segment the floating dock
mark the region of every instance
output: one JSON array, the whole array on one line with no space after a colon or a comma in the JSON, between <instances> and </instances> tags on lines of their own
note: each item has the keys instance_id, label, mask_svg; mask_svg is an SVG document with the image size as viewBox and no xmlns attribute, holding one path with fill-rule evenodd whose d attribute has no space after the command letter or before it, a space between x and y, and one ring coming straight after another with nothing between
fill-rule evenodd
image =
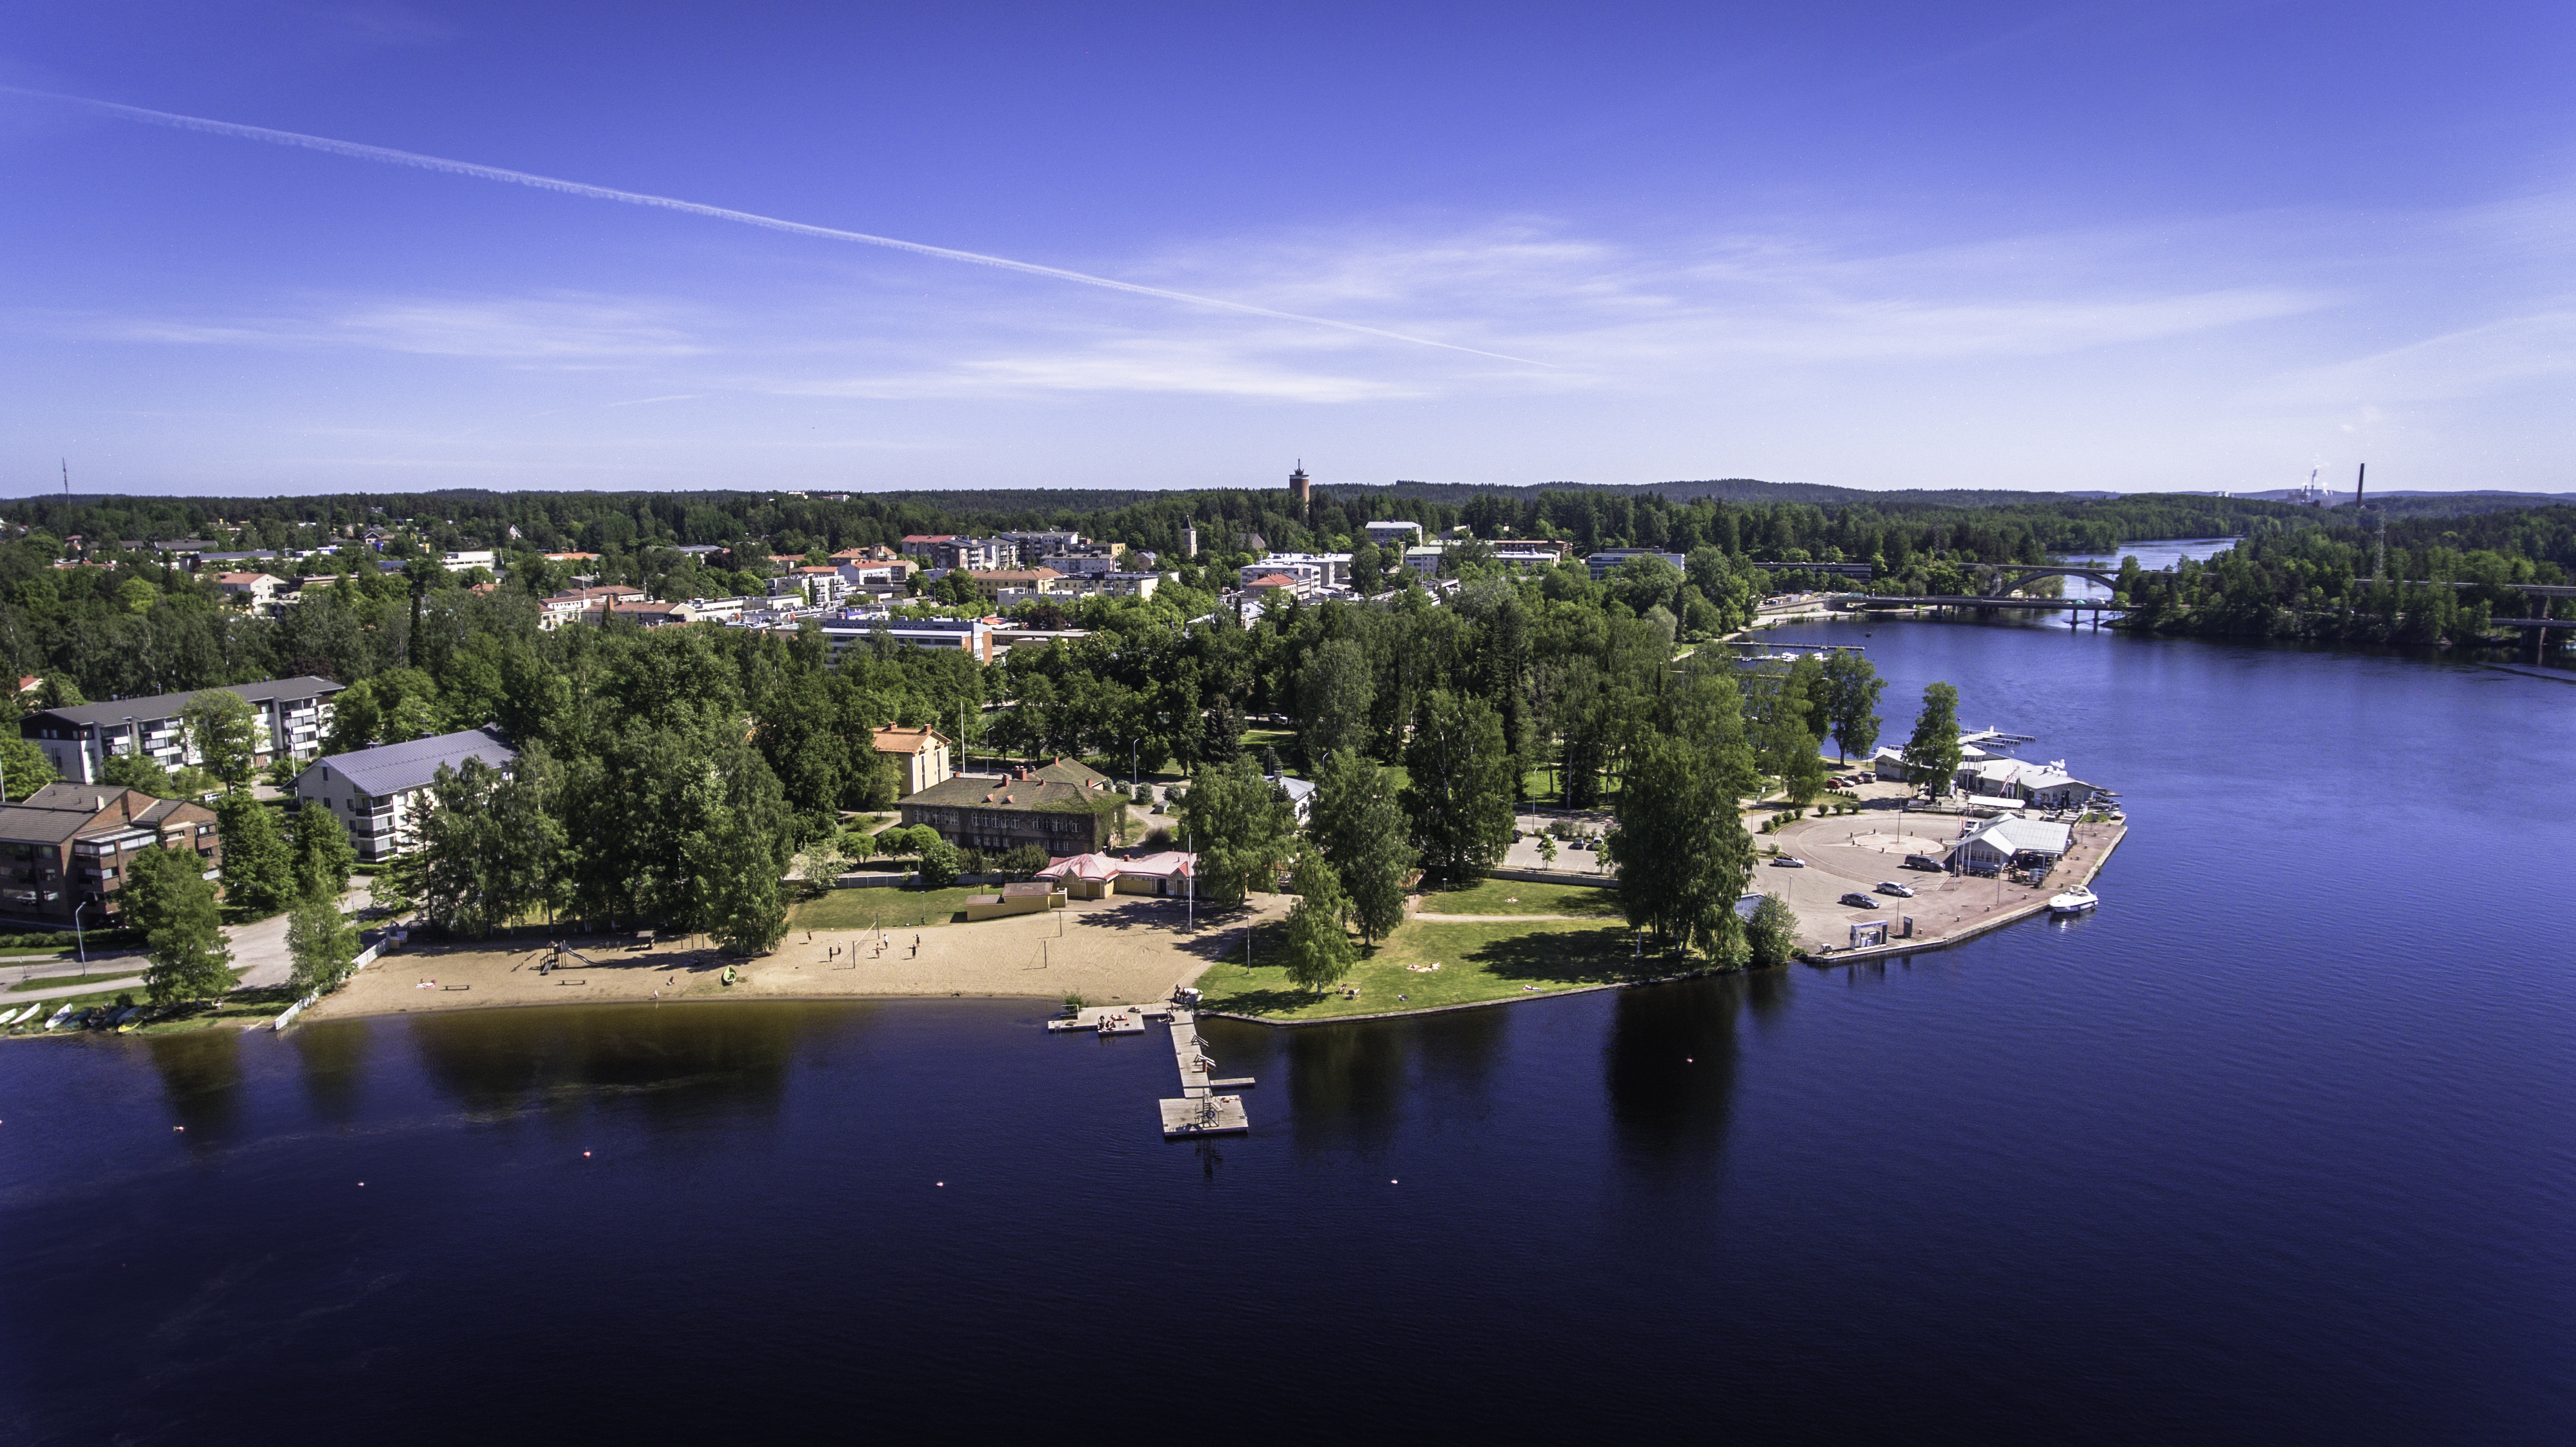
<instances>
[{"instance_id":1,"label":"floating dock","mask_svg":"<svg viewBox=\"0 0 2576 1447\"><path fill-rule=\"evenodd\" d=\"M1050 1033L1089 1032L1104 1036L1143 1033L1146 1019L1168 1020L1182 1095L1159 1101L1161 1128L1166 1138L1249 1131L1249 1117L1239 1095L1218 1093L1254 1087L1254 1077L1211 1078L1216 1064L1195 1028L1195 1010L1171 1003L1086 1007L1044 1023Z\"/></svg>"},{"instance_id":2,"label":"floating dock","mask_svg":"<svg viewBox=\"0 0 2576 1447\"><path fill-rule=\"evenodd\" d=\"M1195 1012L1175 1007L1170 1011L1171 1037L1182 1085L1182 1098L1159 1101L1164 1134L1166 1138L1249 1131L1249 1121L1240 1096L1215 1094L1218 1088L1244 1088L1255 1084L1250 1076L1216 1081L1210 1077L1216 1062L1206 1054L1205 1044L1195 1029Z\"/></svg>"}]
</instances>

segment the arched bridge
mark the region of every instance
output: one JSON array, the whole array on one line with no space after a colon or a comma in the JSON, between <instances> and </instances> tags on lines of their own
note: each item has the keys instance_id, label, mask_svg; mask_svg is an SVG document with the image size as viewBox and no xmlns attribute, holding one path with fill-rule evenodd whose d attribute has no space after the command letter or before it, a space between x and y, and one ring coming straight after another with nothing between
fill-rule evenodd
<instances>
[{"instance_id":1,"label":"arched bridge","mask_svg":"<svg viewBox=\"0 0 2576 1447\"><path fill-rule=\"evenodd\" d=\"M1992 579L1985 591L1988 596L2006 596L2035 578L2054 576L2083 578L2113 592L2117 590L2117 576L2095 568L1980 564L1979 571Z\"/></svg>"}]
</instances>

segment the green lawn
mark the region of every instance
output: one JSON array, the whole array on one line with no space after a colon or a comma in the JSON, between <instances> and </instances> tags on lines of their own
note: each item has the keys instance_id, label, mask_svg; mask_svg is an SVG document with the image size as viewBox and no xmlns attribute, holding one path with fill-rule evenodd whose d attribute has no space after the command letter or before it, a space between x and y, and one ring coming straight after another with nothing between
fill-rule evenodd
<instances>
[{"instance_id":1,"label":"green lawn","mask_svg":"<svg viewBox=\"0 0 2576 1447\"><path fill-rule=\"evenodd\" d=\"M1415 918L1362 958L1342 984L1359 988L1358 998L1347 998L1337 989L1319 999L1290 983L1276 960L1278 926L1263 930L1254 942L1254 967L1246 968L1240 954L1210 968L1198 981L1206 1008L1275 1019L1320 1019L1519 998L1633 978L1636 964L1626 929L1569 922L1439 924ZM1673 973L1675 962L1654 957L1644 961L1646 975ZM1406 967L1437 961L1441 970L1417 972Z\"/></svg>"},{"instance_id":2,"label":"green lawn","mask_svg":"<svg viewBox=\"0 0 2576 1447\"><path fill-rule=\"evenodd\" d=\"M140 955L110 960L93 960L85 976L101 979L131 978L147 968L148 962ZM6 993L16 993L61 987L80 983L84 976L80 974L33 978L10 986Z\"/></svg>"},{"instance_id":3,"label":"green lawn","mask_svg":"<svg viewBox=\"0 0 2576 1447\"><path fill-rule=\"evenodd\" d=\"M1423 895L1420 908L1424 915L1524 915L1565 914L1616 920L1624 919L1617 891L1611 888L1487 879L1460 889Z\"/></svg>"},{"instance_id":4,"label":"green lawn","mask_svg":"<svg viewBox=\"0 0 2576 1447\"><path fill-rule=\"evenodd\" d=\"M881 922L886 929L914 929L959 921L969 896L999 892L997 885L923 890L888 887L873 887L830 890L791 906L789 930L852 930L870 928Z\"/></svg>"},{"instance_id":5,"label":"green lawn","mask_svg":"<svg viewBox=\"0 0 2576 1447\"><path fill-rule=\"evenodd\" d=\"M1284 757L1294 756L1295 730L1262 726L1246 727L1242 736L1242 751L1257 758L1264 746L1277 747Z\"/></svg>"},{"instance_id":6,"label":"green lawn","mask_svg":"<svg viewBox=\"0 0 2576 1447\"><path fill-rule=\"evenodd\" d=\"M133 1027L133 1033L158 1034L222 1024L242 1026L274 1017L294 1001L285 987L271 987L252 990L237 990L211 1002L204 1002L182 1014ZM120 996L130 996L134 1003L149 1004L148 994L140 986L129 986L119 990L106 990L42 1002L45 1009L13 1030L20 1034L43 1034L42 1024L67 1003L79 1010L116 1003ZM246 968L233 971L237 979ZM53 1033L67 1033L68 1025Z\"/></svg>"}]
</instances>

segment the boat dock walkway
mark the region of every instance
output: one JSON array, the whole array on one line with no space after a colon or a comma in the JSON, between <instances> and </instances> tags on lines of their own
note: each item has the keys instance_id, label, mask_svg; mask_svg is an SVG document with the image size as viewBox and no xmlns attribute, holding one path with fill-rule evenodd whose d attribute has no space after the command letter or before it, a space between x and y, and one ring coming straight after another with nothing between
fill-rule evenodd
<instances>
[{"instance_id":1,"label":"boat dock walkway","mask_svg":"<svg viewBox=\"0 0 2576 1447\"><path fill-rule=\"evenodd\" d=\"M1089 1031L1102 1036L1143 1033L1146 1019L1168 1020L1182 1095L1158 1102L1162 1131L1166 1138L1249 1131L1249 1120L1240 1094L1225 1093L1255 1086L1254 1077L1213 1078L1216 1063L1196 1029L1194 1009L1168 1002L1159 1004L1086 1007L1045 1023L1050 1033Z\"/></svg>"}]
</instances>

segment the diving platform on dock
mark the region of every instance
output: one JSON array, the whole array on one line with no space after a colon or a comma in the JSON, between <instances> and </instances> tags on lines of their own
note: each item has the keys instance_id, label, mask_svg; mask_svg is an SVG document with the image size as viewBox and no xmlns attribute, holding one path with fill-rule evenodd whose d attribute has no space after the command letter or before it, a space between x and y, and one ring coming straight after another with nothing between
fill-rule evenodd
<instances>
[{"instance_id":1,"label":"diving platform on dock","mask_svg":"<svg viewBox=\"0 0 2576 1447\"><path fill-rule=\"evenodd\" d=\"M1159 1102L1163 1134L1168 1138L1214 1134L1249 1132L1249 1122L1240 1097L1211 1095L1196 1098L1166 1099Z\"/></svg>"}]
</instances>

